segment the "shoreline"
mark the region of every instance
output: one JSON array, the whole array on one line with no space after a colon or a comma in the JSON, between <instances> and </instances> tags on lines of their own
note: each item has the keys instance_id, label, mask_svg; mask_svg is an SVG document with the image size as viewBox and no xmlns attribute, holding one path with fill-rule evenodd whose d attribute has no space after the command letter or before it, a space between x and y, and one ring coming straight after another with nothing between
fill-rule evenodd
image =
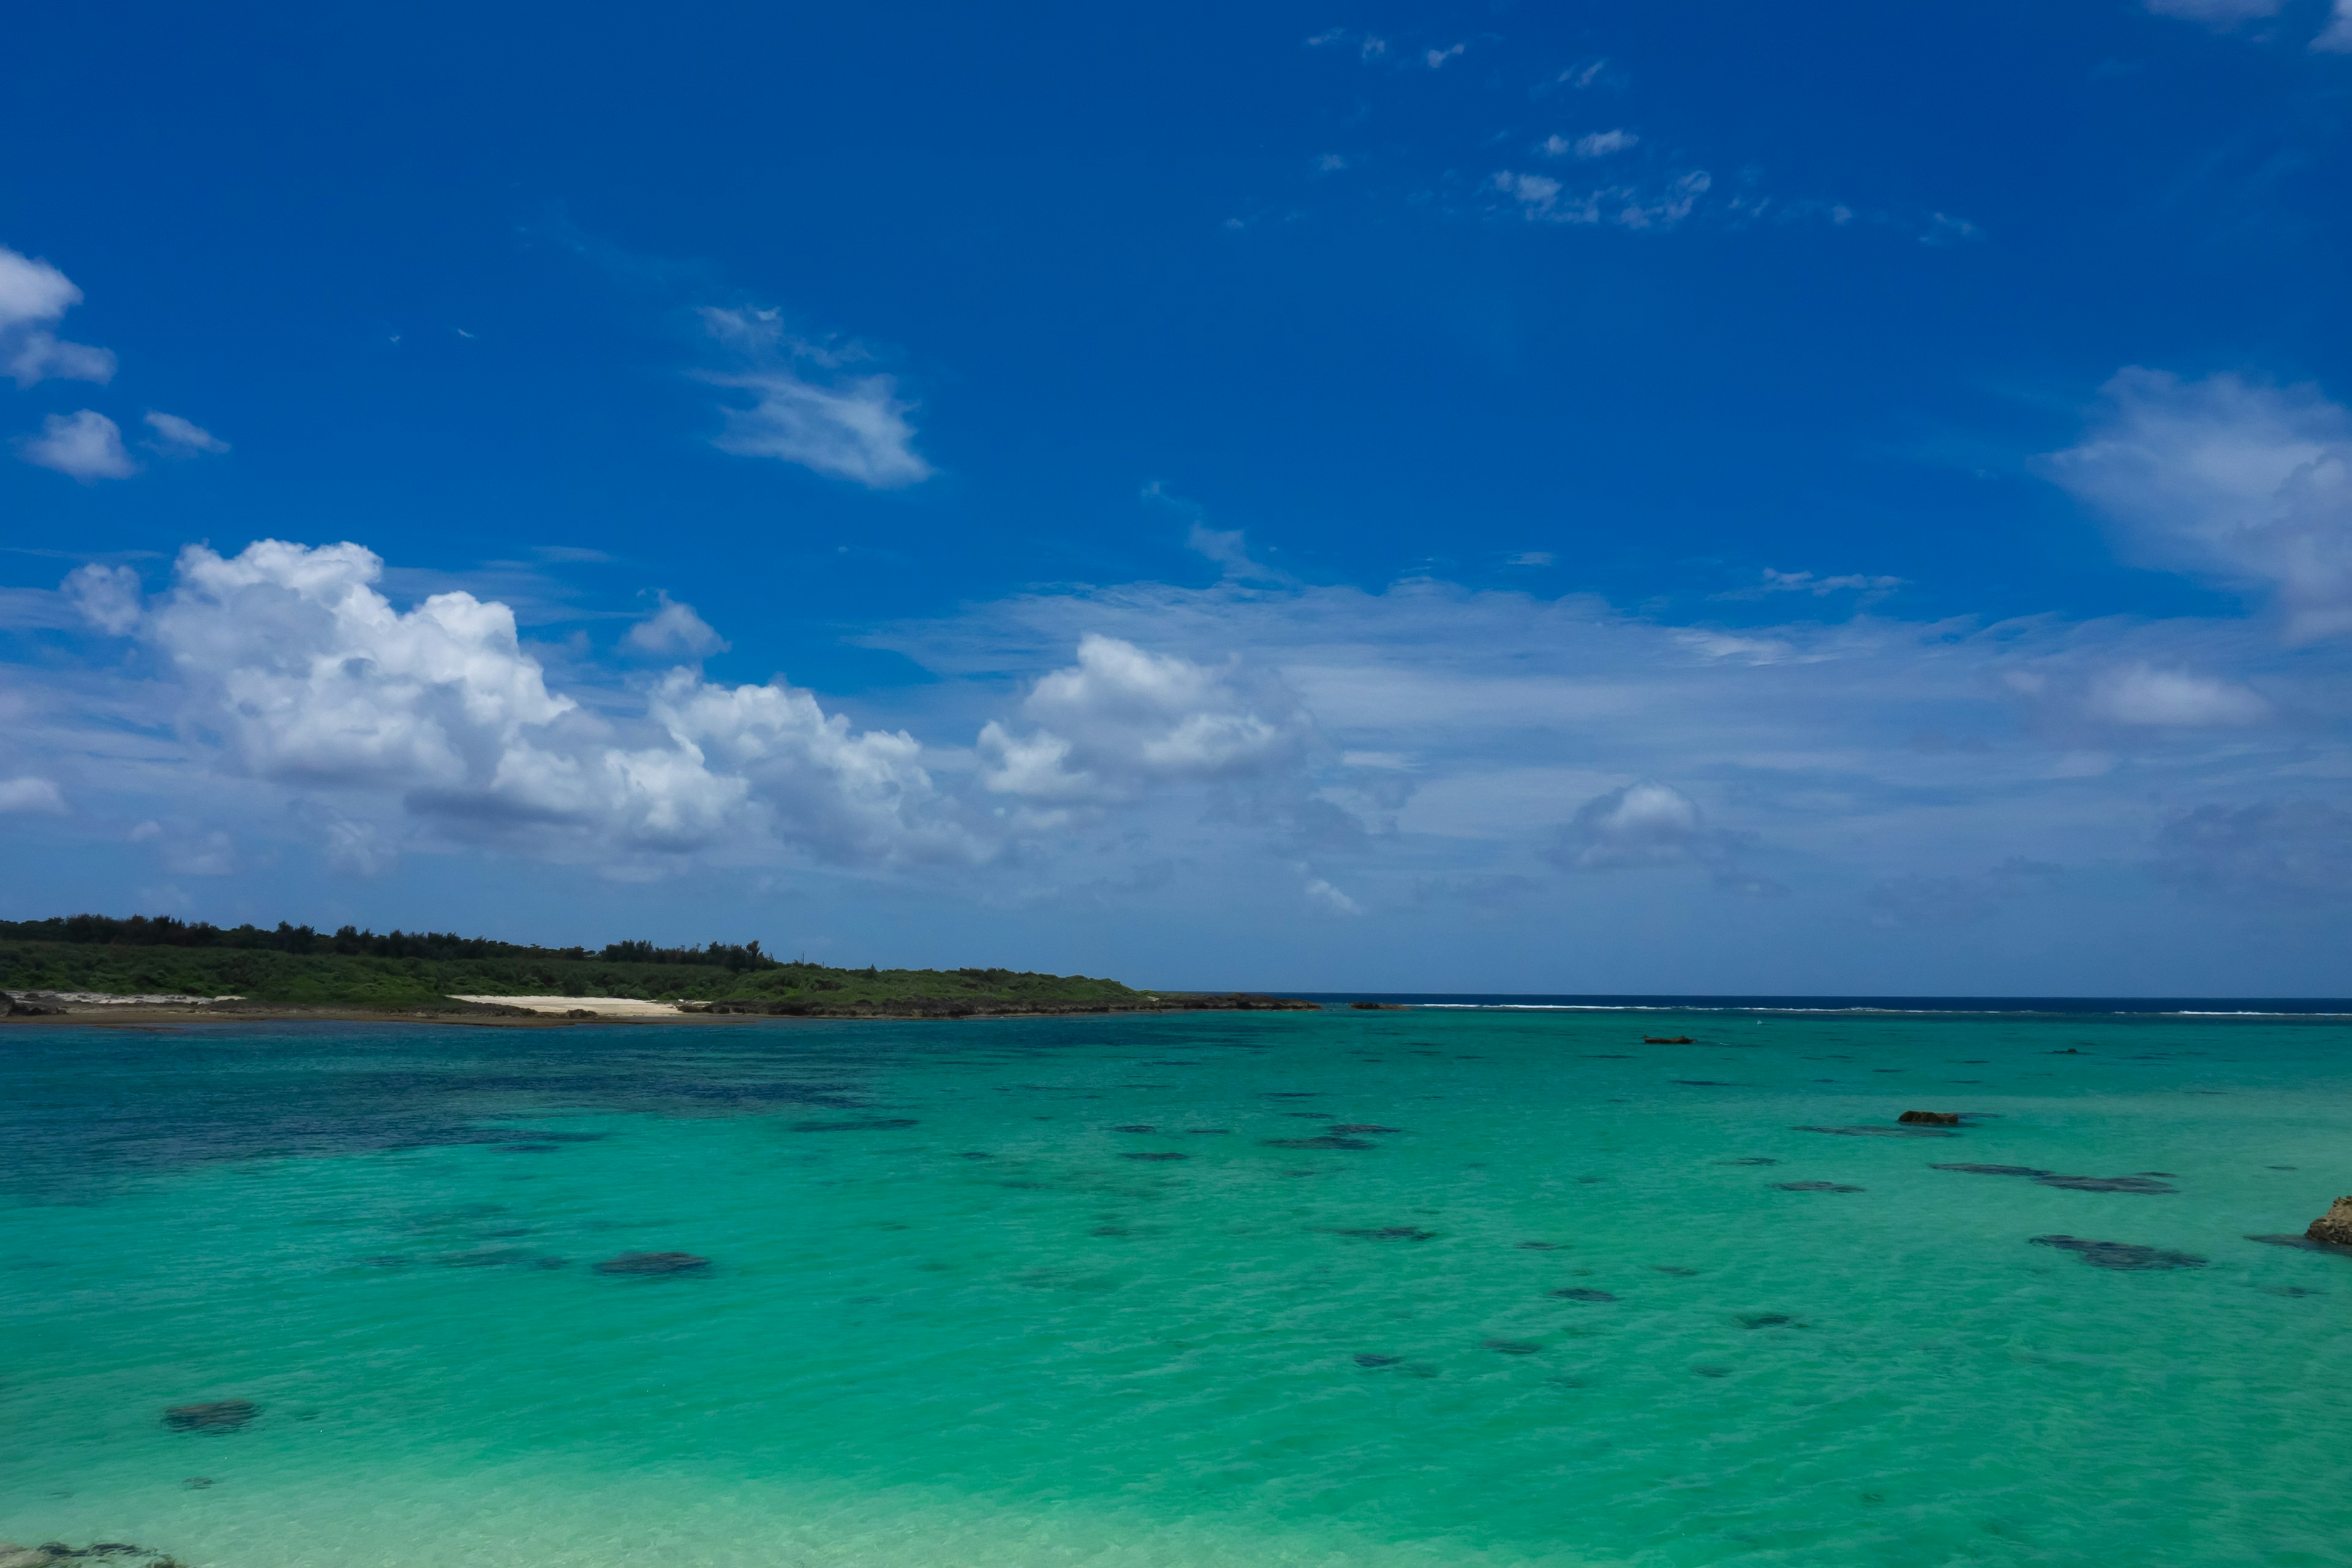
<instances>
[{"instance_id":1,"label":"shoreline","mask_svg":"<svg viewBox=\"0 0 2352 1568\"><path fill-rule=\"evenodd\" d=\"M503 1028L542 1028L595 1025L748 1024L764 1022L919 1021L940 1022L1045 1016L1156 1016L1201 1012L1321 1012L1322 1003L1247 993L1164 995L1150 1005L1113 1005L1087 1004L992 1006L959 1001L928 1008L856 1007L827 1010L796 1004L790 1011L760 1004L716 1002L667 1013L568 1011L461 1003L444 1007L376 1008L345 1005L247 1003L221 1004L77 1003L45 1011L0 1014L0 1027L108 1027L152 1030L193 1024L394 1023ZM604 999L583 997L583 1004Z\"/></svg>"}]
</instances>

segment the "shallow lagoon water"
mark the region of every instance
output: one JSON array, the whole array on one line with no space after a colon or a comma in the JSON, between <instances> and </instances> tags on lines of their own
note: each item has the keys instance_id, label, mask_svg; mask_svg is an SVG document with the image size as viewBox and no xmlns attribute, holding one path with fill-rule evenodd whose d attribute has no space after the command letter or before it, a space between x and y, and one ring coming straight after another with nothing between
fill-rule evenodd
<instances>
[{"instance_id":1,"label":"shallow lagoon water","mask_svg":"<svg viewBox=\"0 0 2352 1568\"><path fill-rule=\"evenodd\" d=\"M2352 1560L2343 1456L2352 1450L2352 1258L2247 1241L2301 1228L2352 1184L2352 1028L2338 1020L1420 1012L881 1025L624 1026L541 1031L336 1026L0 1033L0 1540L131 1541L218 1568L415 1564L1091 1564L2339 1563ZM173 1430L166 1407L242 1398L257 1410L242 1426ZM2049 1237L2120 1243L2202 1266L2116 1268ZM1971 1114L1947 1136L1860 1135L1916 1107ZM711 1260L683 1274L599 1274L599 1260L675 1250Z\"/></svg>"}]
</instances>

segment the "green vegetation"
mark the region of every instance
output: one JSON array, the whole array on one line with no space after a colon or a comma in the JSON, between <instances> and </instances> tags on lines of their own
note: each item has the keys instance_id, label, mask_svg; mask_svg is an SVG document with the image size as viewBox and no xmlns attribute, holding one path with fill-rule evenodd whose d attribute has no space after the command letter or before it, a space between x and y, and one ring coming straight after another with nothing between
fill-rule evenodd
<instances>
[{"instance_id":1,"label":"green vegetation","mask_svg":"<svg viewBox=\"0 0 2352 1568\"><path fill-rule=\"evenodd\" d=\"M395 1010L447 1008L458 994L604 996L716 1004L710 1011L807 1016L905 1015L950 1016L989 1013L1124 1010L1179 1005L1108 980L982 969L951 971L846 969L775 960L753 943L661 950L646 942L618 942L600 950L537 947L436 933L374 933L348 927L331 934L294 926L223 928L157 919L78 916L40 921L0 922L0 990L241 996L257 1005Z\"/></svg>"}]
</instances>

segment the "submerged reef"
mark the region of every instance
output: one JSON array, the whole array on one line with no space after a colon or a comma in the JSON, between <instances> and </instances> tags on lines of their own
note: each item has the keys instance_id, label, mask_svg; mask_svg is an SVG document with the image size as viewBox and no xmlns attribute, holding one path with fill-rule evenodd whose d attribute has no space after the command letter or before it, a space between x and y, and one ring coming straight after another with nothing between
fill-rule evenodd
<instances>
[{"instance_id":1,"label":"submerged reef","mask_svg":"<svg viewBox=\"0 0 2352 1568\"><path fill-rule=\"evenodd\" d=\"M175 1431L221 1432L236 1430L248 1424L258 1413L258 1406L248 1400L232 1399L169 1407L163 1413L164 1425Z\"/></svg>"},{"instance_id":2,"label":"submerged reef","mask_svg":"<svg viewBox=\"0 0 2352 1568\"><path fill-rule=\"evenodd\" d=\"M2129 1271L2147 1271L2202 1268L2209 1260L2196 1255L2142 1245L2088 1239L2061 1234L2031 1237L2032 1243L2074 1253L2086 1264L2096 1268Z\"/></svg>"}]
</instances>

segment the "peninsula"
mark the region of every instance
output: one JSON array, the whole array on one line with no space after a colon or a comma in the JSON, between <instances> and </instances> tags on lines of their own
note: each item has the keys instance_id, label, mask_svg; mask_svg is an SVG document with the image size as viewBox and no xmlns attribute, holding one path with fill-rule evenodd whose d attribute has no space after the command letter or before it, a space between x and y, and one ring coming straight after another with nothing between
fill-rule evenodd
<instances>
[{"instance_id":1,"label":"peninsula","mask_svg":"<svg viewBox=\"0 0 2352 1568\"><path fill-rule=\"evenodd\" d=\"M130 1012L202 1013L252 1018L373 1017L520 1024L678 1017L944 1018L1002 1016L1315 1008L1314 1003L1256 994L1142 991L1111 980L982 968L921 970L835 967L776 958L754 942L667 948L635 940L590 947L547 947L436 932L375 932L347 926L330 933L295 925L224 927L163 917L82 915L0 923L0 1010L18 1022L127 1016Z\"/></svg>"}]
</instances>

